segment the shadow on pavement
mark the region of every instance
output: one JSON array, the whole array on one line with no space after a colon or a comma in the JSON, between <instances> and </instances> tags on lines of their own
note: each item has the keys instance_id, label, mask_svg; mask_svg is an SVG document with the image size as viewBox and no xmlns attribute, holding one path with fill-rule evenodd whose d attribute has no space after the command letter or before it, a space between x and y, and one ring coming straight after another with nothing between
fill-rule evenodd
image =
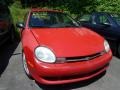
<instances>
[{"instance_id":1,"label":"shadow on pavement","mask_svg":"<svg viewBox=\"0 0 120 90\"><path fill-rule=\"evenodd\" d=\"M85 86L87 86L97 81L102 77L105 75L106 71L96 77L93 78L85 81L74 83L70 84L58 85L53 86L41 85L36 82L41 89L42 87L42 90L69 90L78 88L82 87L81 88Z\"/></svg>"},{"instance_id":2,"label":"shadow on pavement","mask_svg":"<svg viewBox=\"0 0 120 90\"><path fill-rule=\"evenodd\" d=\"M4 72L9 63L10 58L17 47L19 43L19 41L15 41L14 43L7 42L5 43L1 46L0 47L0 75Z\"/></svg>"}]
</instances>

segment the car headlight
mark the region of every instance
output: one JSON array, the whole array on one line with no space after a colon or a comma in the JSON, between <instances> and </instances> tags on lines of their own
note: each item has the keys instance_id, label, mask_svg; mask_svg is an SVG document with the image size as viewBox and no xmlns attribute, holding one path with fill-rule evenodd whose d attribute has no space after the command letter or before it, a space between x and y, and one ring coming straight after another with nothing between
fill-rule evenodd
<instances>
[{"instance_id":1,"label":"car headlight","mask_svg":"<svg viewBox=\"0 0 120 90\"><path fill-rule=\"evenodd\" d=\"M107 53L110 49L109 43L105 40L104 43L105 50Z\"/></svg>"},{"instance_id":2,"label":"car headlight","mask_svg":"<svg viewBox=\"0 0 120 90\"><path fill-rule=\"evenodd\" d=\"M56 58L53 52L49 49L45 47L37 47L35 50L35 54L38 60L48 63L54 63L56 60Z\"/></svg>"}]
</instances>

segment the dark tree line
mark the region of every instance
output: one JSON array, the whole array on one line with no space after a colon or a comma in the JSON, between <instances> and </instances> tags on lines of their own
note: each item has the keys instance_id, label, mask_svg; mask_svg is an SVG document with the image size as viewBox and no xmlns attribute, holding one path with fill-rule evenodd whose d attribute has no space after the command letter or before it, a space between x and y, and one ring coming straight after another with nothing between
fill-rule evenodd
<instances>
[{"instance_id":1,"label":"dark tree line","mask_svg":"<svg viewBox=\"0 0 120 90\"><path fill-rule=\"evenodd\" d=\"M89 13L95 11L102 11L115 12L119 12L120 10L120 0L109 0L111 1L107 0L4 0L6 1L8 5L10 5L15 2L18 1L22 2L21 3L21 5L23 8L30 7L44 7L58 9L66 11L69 11L71 13L80 14L85 13Z\"/></svg>"}]
</instances>

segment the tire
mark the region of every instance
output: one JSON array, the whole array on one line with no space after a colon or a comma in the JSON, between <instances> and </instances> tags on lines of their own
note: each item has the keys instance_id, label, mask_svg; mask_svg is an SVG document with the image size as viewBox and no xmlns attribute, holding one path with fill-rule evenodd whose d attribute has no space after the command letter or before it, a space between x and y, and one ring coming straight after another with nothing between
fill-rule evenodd
<instances>
[{"instance_id":1,"label":"tire","mask_svg":"<svg viewBox=\"0 0 120 90\"><path fill-rule=\"evenodd\" d=\"M26 59L24 52L22 54L22 61L24 70L27 76L31 79L33 79L31 75L30 74L27 64Z\"/></svg>"}]
</instances>

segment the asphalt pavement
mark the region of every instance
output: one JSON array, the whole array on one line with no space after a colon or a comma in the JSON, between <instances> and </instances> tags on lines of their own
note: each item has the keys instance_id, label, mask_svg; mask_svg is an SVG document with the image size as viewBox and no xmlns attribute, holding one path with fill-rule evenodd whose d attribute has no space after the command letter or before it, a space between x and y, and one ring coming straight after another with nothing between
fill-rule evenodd
<instances>
[{"instance_id":1,"label":"asphalt pavement","mask_svg":"<svg viewBox=\"0 0 120 90\"><path fill-rule=\"evenodd\" d=\"M113 58L109 67L107 71L107 72L104 73L93 79L83 82L81 82L70 84L61 85L49 86L37 84L34 80L31 80L25 75L22 64L21 51L21 43L19 42L15 42L17 43L11 44L7 43L0 48L0 90L120 90L120 59L116 58L118 57L113 56Z\"/></svg>"}]
</instances>

